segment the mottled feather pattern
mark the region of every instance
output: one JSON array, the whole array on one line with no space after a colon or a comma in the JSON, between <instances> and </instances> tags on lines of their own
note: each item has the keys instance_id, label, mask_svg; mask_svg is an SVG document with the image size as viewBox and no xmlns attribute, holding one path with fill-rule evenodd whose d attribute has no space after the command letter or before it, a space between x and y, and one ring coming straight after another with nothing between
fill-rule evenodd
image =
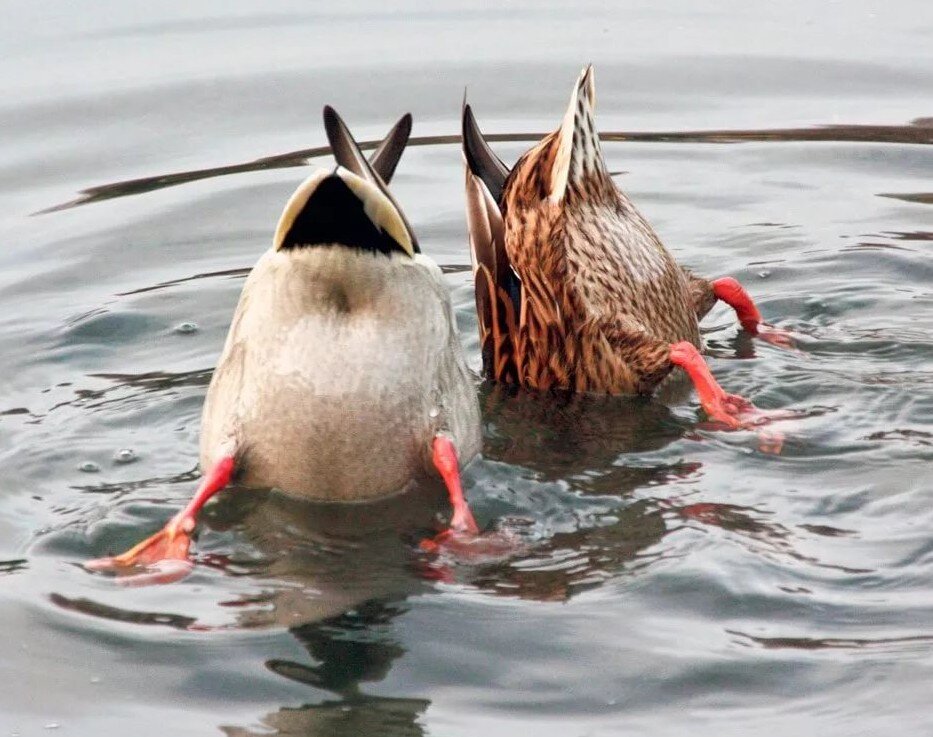
<instances>
[{"instance_id":1,"label":"mottled feather pattern","mask_svg":"<svg viewBox=\"0 0 933 737\"><path fill-rule=\"evenodd\" d=\"M684 273L687 281L691 299L691 303L696 314L697 320L702 320L715 304L717 300L712 284L709 280L695 275L689 269L684 269Z\"/></svg>"},{"instance_id":2,"label":"mottled feather pattern","mask_svg":"<svg viewBox=\"0 0 933 737\"><path fill-rule=\"evenodd\" d=\"M709 311L716 299L710 284L681 268L631 201L615 186L603 159L594 117L595 93L591 68L586 68L579 79L561 125L520 158L502 185L498 213L492 211L489 191L477 184L486 173L468 158L468 211L477 285L477 300L485 371L492 379L541 391L560 389L592 393L626 394L651 392L671 373L670 345L684 340L700 347L698 319ZM509 263L520 281L517 324L502 306L510 304L502 277L504 260ZM480 135L471 112L466 108L465 127L475 144ZM500 225L501 234L492 232L492 223ZM484 209L476 207L482 193Z\"/></svg>"},{"instance_id":3,"label":"mottled feather pattern","mask_svg":"<svg viewBox=\"0 0 933 737\"><path fill-rule=\"evenodd\" d=\"M505 183L502 200L505 252L522 282L522 300L513 362L521 385L538 390L560 389L615 394L652 392L671 370L668 345L684 340L699 346L698 311L708 308L708 293L682 270L629 199L614 185L603 160L594 117L595 94L589 69L579 80L561 128L549 135L518 161ZM486 368L497 380L505 380L495 362Z\"/></svg>"},{"instance_id":4,"label":"mottled feather pattern","mask_svg":"<svg viewBox=\"0 0 933 737\"><path fill-rule=\"evenodd\" d=\"M591 85L587 84L578 85L574 117L570 169L568 182L582 182L588 179L600 180L605 173L599 137L595 124L595 117L593 113L595 106L595 94Z\"/></svg>"},{"instance_id":5,"label":"mottled feather pattern","mask_svg":"<svg viewBox=\"0 0 933 737\"><path fill-rule=\"evenodd\" d=\"M667 345L683 339L699 344L699 331L686 276L633 205L613 184L601 161L581 167L584 178L568 177L565 195L558 204L541 195L549 191L549 175L556 155L557 139L553 134L519 161L506 184L503 206L506 252L521 279L523 299L516 354L521 385L540 390L555 388L614 394L651 392L670 370Z\"/></svg>"},{"instance_id":6,"label":"mottled feather pattern","mask_svg":"<svg viewBox=\"0 0 933 737\"><path fill-rule=\"evenodd\" d=\"M517 305L510 283L517 280L504 250L503 226L499 210L482 181L466 169L467 209L474 277L476 306L479 324L481 351L486 372L510 382L517 382L517 372L515 368L513 338L517 331Z\"/></svg>"}]
</instances>

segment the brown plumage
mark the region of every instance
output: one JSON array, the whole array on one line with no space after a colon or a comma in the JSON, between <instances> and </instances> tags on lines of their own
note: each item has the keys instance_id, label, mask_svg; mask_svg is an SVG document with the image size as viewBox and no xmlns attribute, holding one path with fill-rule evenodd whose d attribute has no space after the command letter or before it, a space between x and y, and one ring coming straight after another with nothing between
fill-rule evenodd
<instances>
[{"instance_id":1,"label":"brown plumage","mask_svg":"<svg viewBox=\"0 0 933 737\"><path fill-rule=\"evenodd\" d=\"M676 365L696 364L696 348L701 347L698 323L719 297L746 311L743 325L755 332L759 315L735 280L727 280L742 293L718 294L713 283L694 275L680 267L627 196L616 187L604 164L594 120L595 93L593 67L587 67L579 78L561 126L522 156L510 172L486 145L468 105L463 106L463 127L468 220L476 286L476 300L485 373L494 380L540 391L553 389L612 394L651 393Z\"/></svg>"}]
</instances>

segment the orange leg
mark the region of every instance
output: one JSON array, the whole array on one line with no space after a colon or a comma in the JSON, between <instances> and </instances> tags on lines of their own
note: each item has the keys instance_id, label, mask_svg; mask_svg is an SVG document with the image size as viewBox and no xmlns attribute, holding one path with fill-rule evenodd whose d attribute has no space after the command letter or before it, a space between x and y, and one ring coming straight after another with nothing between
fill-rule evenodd
<instances>
[{"instance_id":1,"label":"orange leg","mask_svg":"<svg viewBox=\"0 0 933 737\"><path fill-rule=\"evenodd\" d=\"M775 345L787 348L793 348L791 334L786 331L765 324L759 311L752 298L737 280L731 277L724 277L711 282L714 295L734 309L743 328L750 334Z\"/></svg>"},{"instance_id":2,"label":"orange leg","mask_svg":"<svg viewBox=\"0 0 933 737\"><path fill-rule=\"evenodd\" d=\"M234 470L234 458L224 456L210 468L203 478L194 496L185 508L173 517L162 530L120 555L92 560L84 564L87 569L97 571L110 571L138 567L150 568L150 573L126 577L129 583L145 583L168 582L182 577L191 569L187 559L191 541L190 536L196 525L196 517L207 501L229 484ZM180 561L185 565L176 565Z\"/></svg>"},{"instance_id":3,"label":"orange leg","mask_svg":"<svg viewBox=\"0 0 933 737\"><path fill-rule=\"evenodd\" d=\"M731 429L747 429L765 424L772 420L794 418L794 413L781 411L769 412L758 409L750 402L742 397L726 393L713 376L699 351L689 342L684 341L670 346L670 361L685 370L693 383L698 395L702 406L711 419L722 423ZM761 452L780 454L783 442L783 435L777 431L761 431L759 435Z\"/></svg>"},{"instance_id":4,"label":"orange leg","mask_svg":"<svg viewBox=\"0 0 933 737\"><path fill-rule=\"evenodd\" d=\"M459 464L456 450L451 440L444 436L438 435L433 442L433 454L432 459L435 466L443 479L448 490L450 500L453 510L450 526L451 530L473 534L477 534L479 529L464 497L459 474Z\"/></svg>"},{"instance_id":5,"label":"orange leg","mask_svg":"<svg viewBox=\"0 0 933 737\"><path fill-rule=\"evenodd\" d=\"M451 440L445 436L439 435L434 438L432 449L432 461L446 484L453 511L449 527L430 539L423 540L419 547L426 552L436 553L442 549L462 560L470 562L499 559L515 552L522 547L514 537L503 532L481 533L463 494L460 478L457 452ZM446 569L439 569L444 571L442 580L452 580L452 573Z\"/></svg>"}]
</instances>

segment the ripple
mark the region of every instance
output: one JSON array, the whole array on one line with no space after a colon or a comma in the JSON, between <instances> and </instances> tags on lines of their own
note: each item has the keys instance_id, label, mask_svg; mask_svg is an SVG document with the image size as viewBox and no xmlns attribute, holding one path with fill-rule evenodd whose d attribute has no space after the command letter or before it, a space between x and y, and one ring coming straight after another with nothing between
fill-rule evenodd
<instances>
[{"instance_id":1,"label":"ripple","mask_svg":"<svg viewBox=\"0 0 933 737\"><path fill-rule=\"evenodd\" d=\"M23 558L24 559L0 560L0 576L14 574L28 570L28 560Z\"/></svg>"},{"instance_id":2,"label":"ripple","mask_svg":"<svg viewBox=\"0 0 933 737\"><path fill-rule=\"evenodd\" d=\"M882 638L863 638L769 637L755 636L736 630L725 630L730 634L739 638L738 643L756 645L768 650L787 649L810 650L872 650L895 651L905 646L915 644L923 645L933 643L933 635L918 635Z\"/></svg>"},{"instance_id":3,"label":"ripple","mask_svg":"<svg viewBox=\"0 0 933 737\"><path fill-rule=\"evenodd\" d=\"M811 128L664 132L600 132L600 140L607 142L668 142L699 143L788 142L792 141L825 142L856 141L861 142L927 144L933 143L933 129L921 126L824 125ZM260 158L252 161L191 171L159 175L94 186L82 190L78 198L37 211L33 215L45 215L113 198L140 194L204 179L262 170L303 166L311 159L331 155L330 146L319 146ZM460 135L411 136L408 147L461 144ZM530 133L488 134L484 137L490 142L538 142L546 133ZM880 194L878 196L925 202L933 195L923 194L908 195ZM362 150L374 150L382 139L358 142Z\"/></svg>"}]
</instances>

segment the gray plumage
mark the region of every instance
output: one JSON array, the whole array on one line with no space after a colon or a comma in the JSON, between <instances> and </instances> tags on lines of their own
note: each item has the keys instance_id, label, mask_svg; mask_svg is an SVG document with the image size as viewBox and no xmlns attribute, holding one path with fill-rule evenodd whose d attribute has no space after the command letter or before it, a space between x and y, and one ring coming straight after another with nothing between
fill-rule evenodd
<instances>
[{"instance_id":1,"label":"gray plumage","mask_svg":"<svg viewBox=\"0 0 933 737\"><path fill-rule=\"evenodd\" d=\"M436 432L449 433L464 465L480 451L479 411L473 383L467 370L456 330L449 296L439 268L425 256L365 254L338 245L290 251L268 251L248 277L204 405L201 436L201 464L205 469L225 453L235 450L242 483L249 486L271 486L315 500L358 501L380 497L402 490L412 478L431 468L431 443Z\"/></svg>"},{"instance_id":2,"label":"gray plumage","mask_svg":"<svg viewBox=\"0 0 933 737\"><path fill-rule=\"evenodd\" d=\"M409 134L411 118L403 116L369 162L364 158L341 118L330 108L325 108L325 126L339 166L333 173L317 171L301 184L284 209L271 249L261 257L247 279L206 398L201 427L201 466L207 469L226 454L235 456L239 482L247 486L272 487L313 500L366 501L403 491L414 478L432 470L432 441L441 432L452 439L462 467L481 450L479 406L457 333L451 300L438 265L418 251L413 232L382 178L391 177ZM319 228L310 212L324 218Z\"/></svg>"}]
</instances>

